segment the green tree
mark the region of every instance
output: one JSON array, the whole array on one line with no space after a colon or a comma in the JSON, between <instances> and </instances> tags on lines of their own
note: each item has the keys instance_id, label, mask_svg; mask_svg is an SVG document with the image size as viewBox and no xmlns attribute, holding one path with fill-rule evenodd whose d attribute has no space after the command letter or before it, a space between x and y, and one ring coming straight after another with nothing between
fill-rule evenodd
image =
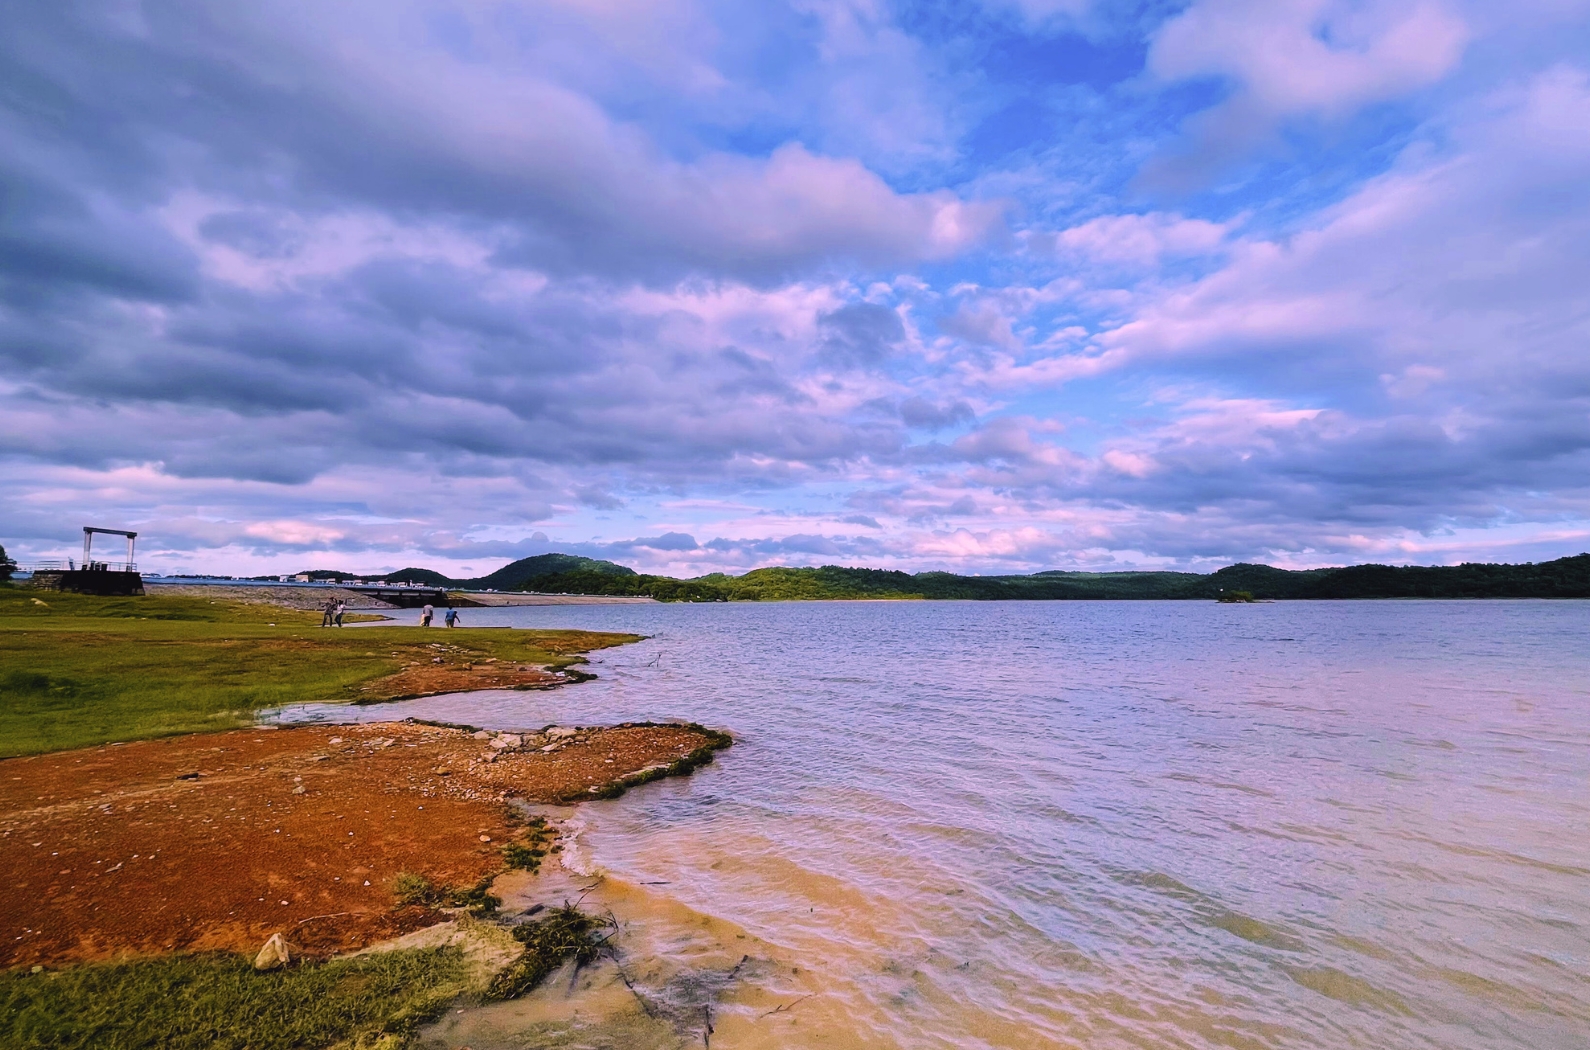
<instances>
[{"instance_id":1,"label":"green tree","mask_svg":"<svg viewBox=\"0 0 1590 1050\"><path fill-rule=\"evenodd\" d=\"M3 545L0 545L0 582L9 581L17 568L16 564L7 554Z\"/></svg>"}]
</instances>

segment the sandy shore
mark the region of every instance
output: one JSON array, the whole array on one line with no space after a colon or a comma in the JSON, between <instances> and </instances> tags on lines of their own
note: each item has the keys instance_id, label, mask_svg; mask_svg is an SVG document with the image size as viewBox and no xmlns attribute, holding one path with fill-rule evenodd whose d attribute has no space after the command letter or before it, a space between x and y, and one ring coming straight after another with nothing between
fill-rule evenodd
<instances>
[{"instance_id":1,"label":"sandy shore","mask_svg":"<svg viewBox=\"0 0 1590 1050\"><path fill-rule=\"evenodd\" d=\"M415 872L438 884L469 887L506 868L502 849L529 834L511 800L554 803L606 795L667 772L685 772L726 740L699 728L671 724L559 729L522 737L408 723L237 730L0 761L0 883L8 889L0 909L0 967L56 964L184 949L253 951L276 931L314 955L346 951L441 921L440 912L398 903L392 887L399 873Z\"/></svg>"}]
</instances>

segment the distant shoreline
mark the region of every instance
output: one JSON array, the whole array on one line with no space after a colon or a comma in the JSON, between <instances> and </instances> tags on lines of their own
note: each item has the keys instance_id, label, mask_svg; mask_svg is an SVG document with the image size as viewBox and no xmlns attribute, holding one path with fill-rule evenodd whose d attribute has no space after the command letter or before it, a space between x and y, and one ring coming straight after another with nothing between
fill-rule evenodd
<instances>
[{"instance_id":1,"label":"distant shoreline","mask_svg":"<svg viewBox=\"0 0 1590 1050\"><path fill-rule=\"evenodd\" d=\"M885 599L1056 600L1217 600L1241 592L1258 600L1424 598L1590 598L1590 553L1538 563L1441 566L1363 565L1297 570L1241 562L1209 573L1128 570L1109 572L1050 570L1023 575L968 576L945 572L917 572L839 566L759 568L736 576L718 573L686 579L640 573L617 563L557 553L519 559L486 576L467 580L453 579L429 569L409 567L382 578L455 594L481 604L560 604L555 595L573 603L617 599L652 599L664 602L700 602ZM325 580L355 578L350 574L318 569L304 575ZM499 600L508 595L537 597L532 601Z\"/></svg>"},{"instance_id":2,"label":"distant shoreline","mask_svg":"<svg viewBox=\"0 0 1590 1050\"><path fill-rule=\"evenodd\" d=\"M215 598L251 604L268 604L303 610L319 610L329 597L346 601L348 610L365 611L386 611L399 607L358 591L332 584L302 583L247 583L232 581L203 582L187 580L172 582L159 578L144 578L145 590L175 596ZM656 599L644 596L476 592L457 592L474 607L502 607L617 604L654 604Z\"/></svg>"}]
</instances>

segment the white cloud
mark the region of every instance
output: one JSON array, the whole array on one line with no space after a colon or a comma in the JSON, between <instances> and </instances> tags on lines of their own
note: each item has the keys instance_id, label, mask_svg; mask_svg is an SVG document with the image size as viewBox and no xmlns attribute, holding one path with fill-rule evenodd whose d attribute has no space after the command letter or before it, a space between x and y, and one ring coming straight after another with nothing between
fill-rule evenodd
<instances>
[{"instance_id":1,"label":"white cloud","mask_svg":"<svg viewBox=\"0 0 1590 1050\"><path fill-rule=\"evenodd\" d=\"M1215 76L1231 83L1231 95L1188 125L1191 141L1181 154L1162 158L1147 171L1151 181L1202 179L1263 140L1282 120L1304 117L1338 120L1370 104L1396 99L1438 82L1457 66L1471 33L1464 20L1439 0L1422 0L1411 5L1391 0L1200 0L1158 30L1149 52L1148 70L1165 82Z\"/></svg>"}]
</instances>

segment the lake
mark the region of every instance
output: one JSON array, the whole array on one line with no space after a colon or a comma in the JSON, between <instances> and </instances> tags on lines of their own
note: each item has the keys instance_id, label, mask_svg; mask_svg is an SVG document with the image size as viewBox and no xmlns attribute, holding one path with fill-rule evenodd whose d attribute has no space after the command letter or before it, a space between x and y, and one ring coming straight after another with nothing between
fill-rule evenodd
<instances>
[{"instance_id":1,"label":"lake","mask_svg":"<svg viewBox=\"0 0 1590 1050\"><path fill-rule=\"evenodd\" d=\"M592 893L622 924L623 975L599 968L513 1004L456 1014L427 1033L434 1045L710 1045L714 1047L1149 1047L1584 1048L1590 1035L1590 603L1386 601L1226 605L1186 602L904 602L577 606L463 610L468 623L642 632L648 641L594 655L598 680L549 692L491 692L356 709L297 709L289 717L431 718L503 728L679 717L733 730L738 743L697 774L575 809L566 887Z\"/></svg>"}]
</instances>

